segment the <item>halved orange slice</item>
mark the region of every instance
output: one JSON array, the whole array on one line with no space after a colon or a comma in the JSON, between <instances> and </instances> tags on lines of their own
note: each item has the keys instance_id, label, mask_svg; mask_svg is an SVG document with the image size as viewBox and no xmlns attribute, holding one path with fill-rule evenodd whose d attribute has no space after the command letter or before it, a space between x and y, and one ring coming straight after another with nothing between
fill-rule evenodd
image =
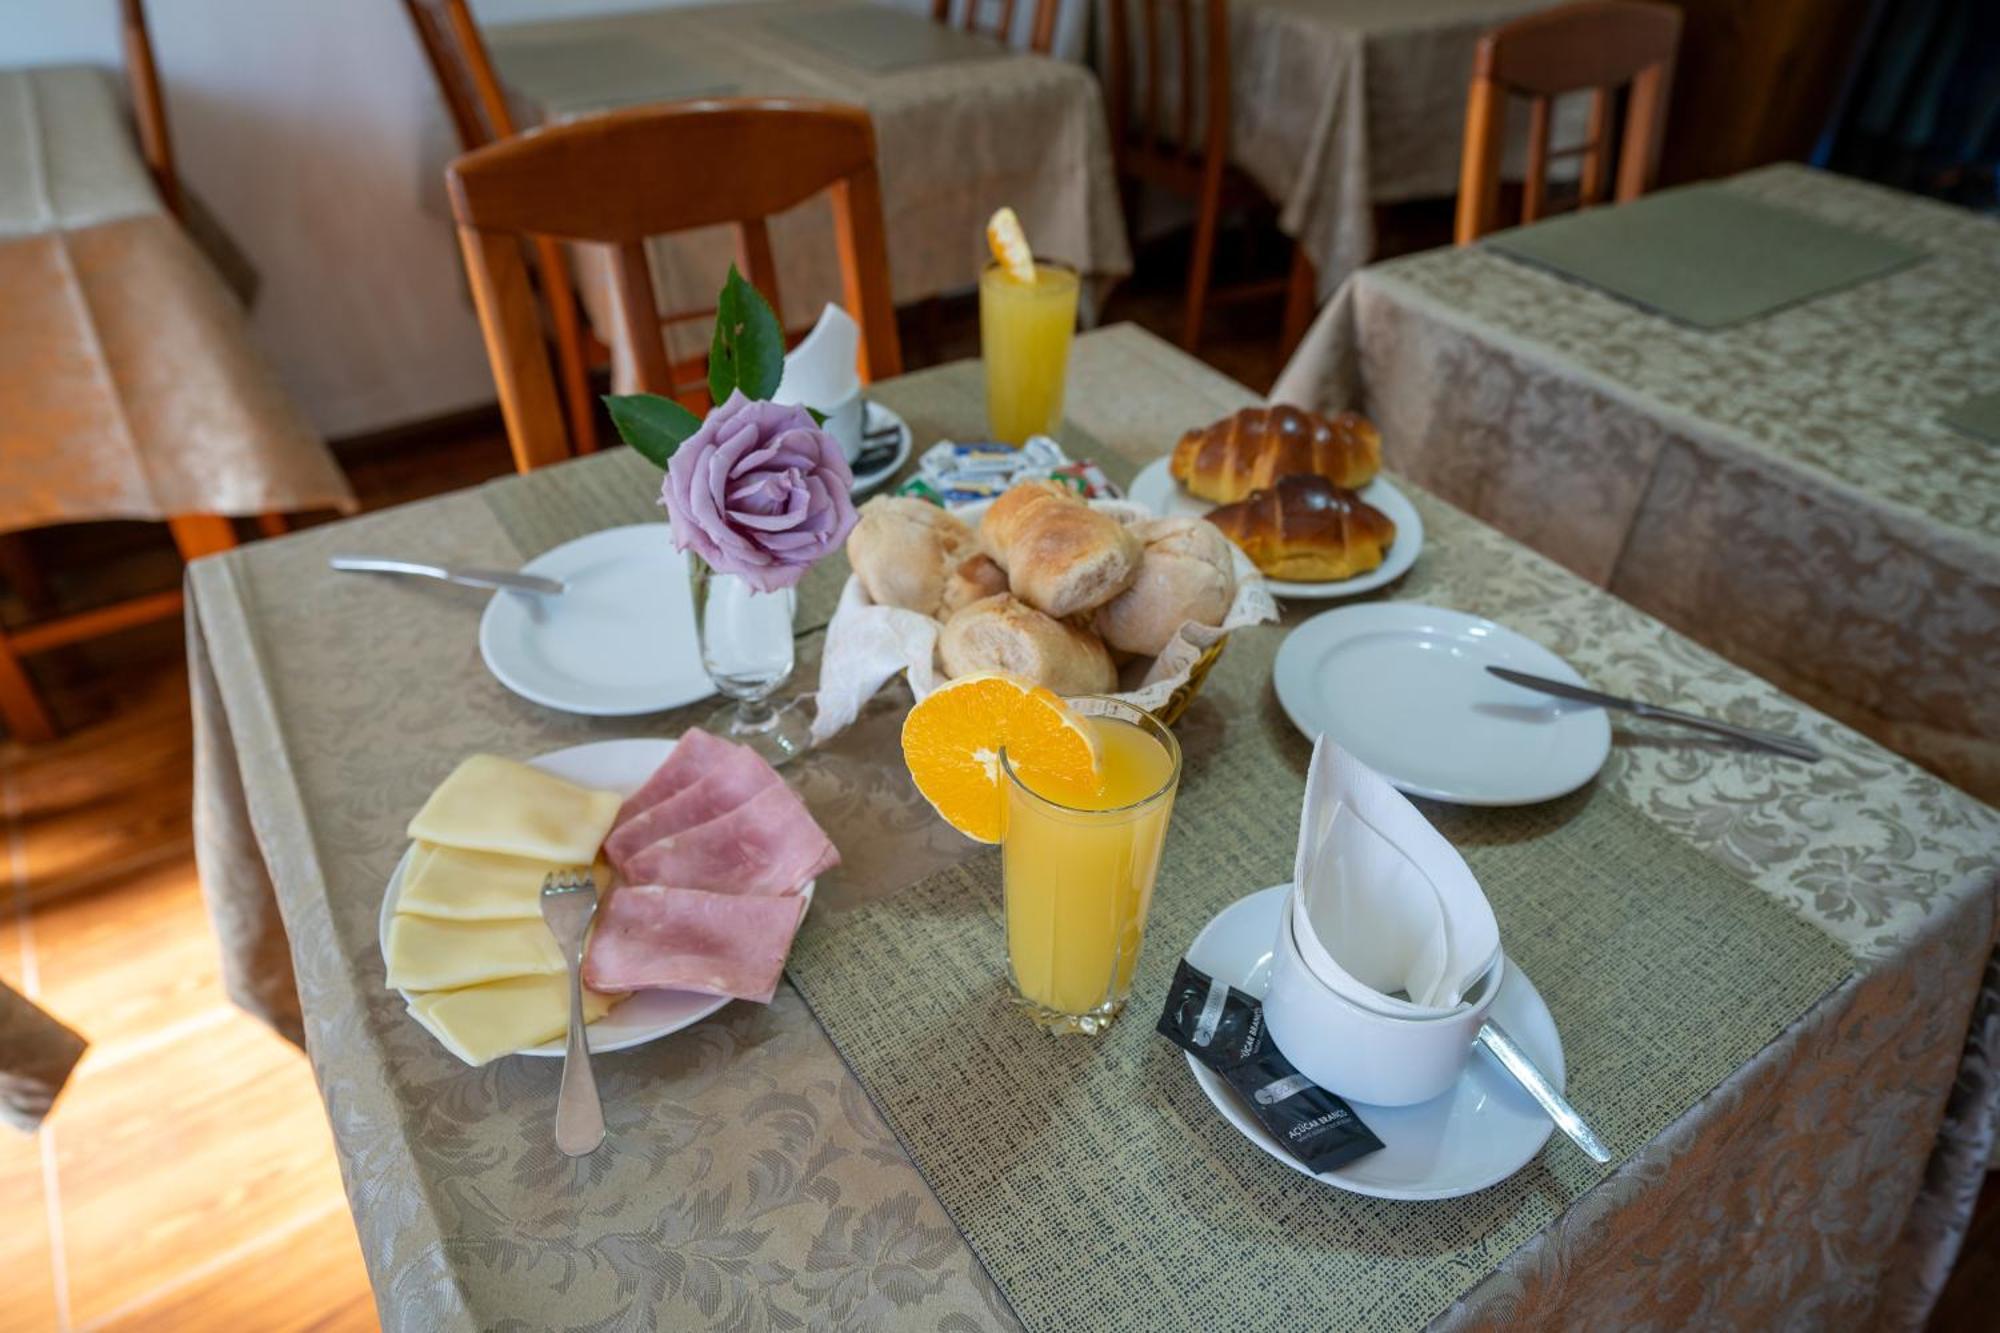
<instances>
[{"instance_id":1,"label":"halved orange slice","mask_svg":"<svg viewBox=\"0 0 2000 1333\"><path fill-rule=\"evenodd\" d=\"M1037 280L1037 272L1032 252L1019 219L1011 208L1003 206L992 215L986 227L986 235L992 255L1015 281L1033 286Z\"/></svg>"},{"instance_id":2,"label":"halved orange slice","mask_svg":"<svg viewBox=\"0 0 2000 1333\"><path fill-rule=\"evenodd\" d=\"M906 763L919 791L955 829L980 842L997 843L1004 829L1004 781L998 757L1004 746L1011 766L1038 792L1094 792L1098 782L1098 753L1089 727L1053 691L1005 673L980 673L948 682L913 707L902 726L901 741Z\"/></svg>"}]
</instances>

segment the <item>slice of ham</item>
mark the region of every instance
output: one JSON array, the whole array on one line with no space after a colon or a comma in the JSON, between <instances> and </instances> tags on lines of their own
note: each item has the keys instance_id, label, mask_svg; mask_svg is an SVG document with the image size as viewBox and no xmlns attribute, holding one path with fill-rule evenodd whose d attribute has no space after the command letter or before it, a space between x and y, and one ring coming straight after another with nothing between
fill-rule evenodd
<instances>
[{"instance_id":1,"label":"slice of ham","mask_svg":"<svg viewBox=\"0 0 2000 1333\"><path fill-rule=\"evenodd\" d=\"M720 816L668 836L627 857L623 870L626 880L636 883L661 883L722 893L753 895L793 894L807 881L840 863L838 852L795 793L781 782L763 788L747 802Z\"/></svg>"},{"instance_id":2,"label":"slice of ham","mask_svg":"<svg viewBox=\"0 0 2000 1333\"><path fill-rule=\"evenodd\" d=\"M690 728L681 736L666 760L621 807L614 821L614 828L692 786L733 750L756 756L745 748L720 739L698 728Z\"/></svg>"},{"instance_id":3,"label":"slice of ham","mask_svg":"<svg viewBox=\"0 0 2000 1333\"><path fill-rule=\"evenodd\" d=\"M617 824L603 846L610 861L623 872L630 857L662 839L717 818L748 802L766 787L783 785L783 779L759 756L748 748L724 743L725 747L698 779L653 806Z\"/></svg>"},{"instance_id":4,"label":"slice of ham","mask_svg":"<svg viewBox=\"0 0 2000 1333\"><path fill-rule=\"evenodd\" d=\"M616 992L652 988L677 989L762 1002L771 1000L807 901L797 895L756 897L647 884L624 884L614 889L599 916L585 955L584 976L592 990Z\"/></svg>"}]
</instances>

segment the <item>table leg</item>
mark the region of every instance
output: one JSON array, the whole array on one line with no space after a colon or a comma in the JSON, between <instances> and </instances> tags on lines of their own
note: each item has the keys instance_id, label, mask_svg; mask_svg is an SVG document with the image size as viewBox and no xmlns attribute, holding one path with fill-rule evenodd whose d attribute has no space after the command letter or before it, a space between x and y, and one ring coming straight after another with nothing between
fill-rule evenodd
<instances>
[{"instance_id":1,"label":"table leg","mask_svg":"<svg viewBox=\"0 0 2000 1333\"><path fill-rule=\"evenodd\" d=\"M16 740L32 744L47 742L55 737L54 725L7 636L0 632L0 718Z\"/></svg>"}]
</instances>

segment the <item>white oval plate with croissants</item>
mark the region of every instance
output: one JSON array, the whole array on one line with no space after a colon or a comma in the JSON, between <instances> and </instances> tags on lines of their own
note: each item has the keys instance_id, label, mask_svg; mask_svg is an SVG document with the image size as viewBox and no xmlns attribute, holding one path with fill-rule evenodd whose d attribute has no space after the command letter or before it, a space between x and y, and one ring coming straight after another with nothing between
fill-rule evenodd
<instances>
[{"instance_id":1,"label":"white oval plate with croissants","mask_svg":"<svg viewBox=\"0 0 2000 1333\"><path fill-rule=\"evenodd\" d=\"M1379 476L1358 492L1361 498L1395 523L1396 534L1381 565L1362 575L1343 580L1323 582L1298 582L1265 577L1265 585L1274 596L1290 599L1336 599L1360 594L1388 585L1412 567L1424 542L1423 520L1405 496L1388 481ZM1128 499L1162 516L1204 516L1218 506L1190 495L1170 474L1171 458L1162 456L1140 471L1128 489Z\"/></svg>"}]
</instances>

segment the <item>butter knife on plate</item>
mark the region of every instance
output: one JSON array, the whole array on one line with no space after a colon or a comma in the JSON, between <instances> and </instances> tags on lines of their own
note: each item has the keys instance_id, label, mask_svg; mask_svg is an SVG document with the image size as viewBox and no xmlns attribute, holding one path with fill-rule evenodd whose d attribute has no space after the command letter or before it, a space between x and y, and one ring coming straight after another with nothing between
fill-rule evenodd
<instances>
[{"instance_id":1,"label":"butter knife on plate","mask_svg":"<svg viewBox=\"0 0 2000 1333\"><path fill-rule=\"evenodd\" d=\"M337 571L398 574L428 578L483 589L509 589L553 596L563 593L565 585L559 580L512 571L467 567L436 565L382 558L347 556L334 556L329 559L329 567Z\"/></svg>"},{"instance_id":2,"label":"butter knife on plate","mask_svg":"<svg viewBox=\"0 0 2000 1333\"><path fill-rule=\"evenodd\" d=\"M1485 669L1494 676L1515 685L1564 699L1709 732L1804 761L1815 762L1824 757L1822 751L1808 741L1783 734L1742 727L1714 719L1636 700L1618 697L1587 688L1498 666L1488 665Z\"/></svg>"}]
</instances>

